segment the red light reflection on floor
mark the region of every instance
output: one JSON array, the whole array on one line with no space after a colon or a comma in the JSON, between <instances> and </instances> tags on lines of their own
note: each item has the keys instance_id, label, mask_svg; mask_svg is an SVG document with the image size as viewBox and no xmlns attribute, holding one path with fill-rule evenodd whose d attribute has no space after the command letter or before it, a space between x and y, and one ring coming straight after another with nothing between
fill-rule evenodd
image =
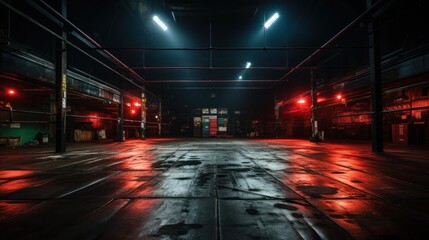
<instances>
[{"instance_id":1,"label":"red light reflection on floor","mask_svg":"<svg viewBox=\"0 0 429 240\"><path fill-rule=\"evenodd\" d=\"M28 208L38 203L36 202L30 202L32 203L24 202L19 202L13 201L15 202L9 201L1 201L0 204L0 209L1 213L0 216L0 220L2 219L6 219L23 211Z\"/></svg>"},{"instance_id":2,"label":"red light reflection on floor","mask_svg":"<svg viewBox=\"0 0 429 240\"><path fill-rule=\"evenodd\" d=\"M6 179L17 178L21 178L32 174L33 172L34 171L26 170L1 170L0 173L0 179Z\"/></svg>"},{"instance_id":3,"label":"red light reflection on floor","mask_svg":"<svg viewBox=\"0 0 429 240\"><path fill-rule=\"evenodd\" d=\"M17 180L14 180L4 183L0 185L0 195L5 195L21 189L29 187L35 184L35 182L31 180L27 179L21 179Z\"/></svg>"}]
</instances>

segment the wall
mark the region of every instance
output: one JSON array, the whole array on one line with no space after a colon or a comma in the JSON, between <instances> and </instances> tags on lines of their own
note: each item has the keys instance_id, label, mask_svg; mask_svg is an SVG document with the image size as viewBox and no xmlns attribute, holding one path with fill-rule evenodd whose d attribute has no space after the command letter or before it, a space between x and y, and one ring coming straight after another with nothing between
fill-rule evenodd
<instances>
[{"instance_id":1,"label":"wall","mask_svg":"<svg viewBox=\"0 0 429 240\"><path fill-rule=\"evenodd\" d=\"M47 124L34 124L20 123L18 128L10 128L10 124L1 124L0 127L0 137L11 136L15 137L17 136L21 137L21 145L25 144L26 143L35 139L36 135L40 132L44 132L48 133L49 131L49 125ZM50 142L53 139L49 139Z\"/></svg>"}]
</instances>

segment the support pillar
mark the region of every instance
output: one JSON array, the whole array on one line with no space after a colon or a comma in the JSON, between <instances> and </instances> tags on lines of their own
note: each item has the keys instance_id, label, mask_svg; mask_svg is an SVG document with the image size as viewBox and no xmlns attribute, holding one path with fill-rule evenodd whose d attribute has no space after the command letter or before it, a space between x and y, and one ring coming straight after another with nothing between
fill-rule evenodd
<instances>
[{"instance_id":1,"label":"support pillar","mask_svg":"<svg viewBox=\"0 0 429 240\"><path fill-rule=\"evenodd\" d=\"M318 129L317 110L317 88L316 81L314 78L314 74L312 69L310 73L311 83L311 89L312 109L312 115L311 119L312 133L311 139L316 142L318 141Z\"/></svg>"},{"instance_id":2,"label":"support pillar","mask_svg":"<svg viewBox=\"0 0 429 240\"><path fill-rule=\"evenodd\" d=\"M55 76L56 82L55 88L56 92L56 153L64 153L66 150L66 126L67 88L67 80L66 76L67 66L66 38L67 36L64 24L59 29L59 34L64 39L57 39L56 42ZM65 18L66 16L67 9L66 4L66 0L58 0L58 10Z\"/></svg>"},{"instance_id":3,"label":"support pillar","mask_svg":"<svg viewBox=\"0 0 429 240\"><path fill-rule=\"evenodd\" d=\"M123 122L123 113L124 103L123 92L121 92L120 95L120 100L118 106L118 115L117 126L116 139L114 139L118 142L123 142L124 140Z\"/></svg>"},{"instance_id":4,"label":"support pillar","mask_svg":"<svg viewBox=\"0 0 429 240\"><path fill-rule=\"evenodd\" d=\"M147 99L144 92L142 92L141 95L141 139L144 140L146 135L146 103Z\"/></svg>"},{"instance_id":5,"label":"support pillar","mask_svg":"<svg viewBox=\"0 0 429 240\"><path fill-rule=\"evenodd\" d=\"M369 54L370 74L371 96L371 108L372 112L371 119L371 126L372 152L383 152L383 119L382 86L381 61L379 22L378 18L373 17L369 23L368 29L369 39ZM370 8L377 0L367 0L367 8Z\"/></svg>"},{"instance_id":6,"label":"support pillar","mask_svg":"<svg viewBox=\"0 0 429 240\"><path fill-rule=\"evenodd\" d=\"M162 134L162 103L160 97L159 99L159 112L158 119L159 123L158 124L159 136L163 135Z\"/></svg>"}]
</instances>

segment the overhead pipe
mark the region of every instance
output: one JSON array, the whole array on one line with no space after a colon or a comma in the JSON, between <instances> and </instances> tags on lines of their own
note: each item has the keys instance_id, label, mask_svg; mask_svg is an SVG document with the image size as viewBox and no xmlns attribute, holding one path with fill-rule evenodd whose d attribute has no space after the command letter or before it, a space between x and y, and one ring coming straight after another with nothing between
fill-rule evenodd
<instances>
[{"instance_id":1,"label":"overhead pipe","mask_svg":"<svg viewBox=\"0 0 429 240\"><path fill-rule=\"evenodd\" d=\"M37 26L59 39L66 41L67 45L71 46L83 54L100 64L131 83L132 84L140 88L143 88L120 73L98 59L83 50L69 41L67 41L61 36L57 34L53 31L46 27L44 25L37 21L20 11L9 4L8 4L2 0L0 0L0 3L7 7L17 14L23 17Z\"/></svg>"},{"instance_id":2,"label":"overhead pipe","mask_svg":"<svg viewBox=\"0 0 429 240\"><path fill-rule=\"evenodd\" d=\"M101 61L83 50L83 49L68 41L64 39L53 31L46 27L44 25L25 14L2 0L0 0L1 5L2 4L19 15L23 17L37 26L41 28L49 33L55 37L62 40L66 41L66 43L74 48L83 54L115 73L135 86L156 97L160 100L160 97L146 89L141 86L120 73ZM137 76L141 78L140 76L127 66L123 63L123 67L133 72ZM41 10L36 6L32 6L43 13L47 13ZM87 41L83 41L83 39L79 39L88 45L89 44ZM53 20L51 17L47 16L49 19ZM145 82L147 81L142 78Z\"/></svg>"},{"instance_id":3,"label":"overhead pipe","mask_svg":"<svg viewBox=\"0 0 429 240\"><path fill-rule=\"evenodd\" d=\"M291 67L248 67L250 68L242 67L213 67L205 66L185 67L155 67L157 66L151 67L140 66L138 67L130 67L131 69L144 70L276 70L283 71L288 70L293 68ZM319 69L319 67L303 67L300 69L308 69L310 70L315 69Z\"/></svg>"},{"instance_id":4,"label":"overhead pipe","mask_svg":"<svg viewBox=\"0 0 429 240\"><path fill-rule=\"evenodd\" d=\"M64 23L65 23L76 31L82 36L85 38L92 44L97 48L102 48L102 46L85 33L66 18L59 13L48 4L46 3L42 0L38 1L36 1L42 4L48 10L52 13ZM144 79L138 74L132 70L128 68L129 67L113 55L108 51L104 49L100 49L101 51L111 58L111 59L122 67L128 69L130 73L136 77L138 79L143 82L147 81Z\"/></svg>"},{"instance_id":5,"label":"overhead pipe","mask_svg":"<svg viewBox=\"0 0 429 240\"><path fill-rule=\"evenodd\" d=\"M368 17L370 15L374 13L382 7L386 2L391 1L389 0L380 0L377 2L360 15L354 20L335 35L319 48L309 56L306 58L301 62L290 70L290 71L280 78L280 82L289 76L306 63L317 55L323 50L325 49L334 42L353 27L358 24L364 19ZM274 84L270 87L272 87L276 84Z\"/></svg>"},{"instance_id":6,"label":"overhead pipe","mask_svg":"<svg viewBox=\"0 0 429 240\"><path fill-rule=\"evenodd\" d=\"M237 79L229 80L204 80L196 79L194 80L149 80L146 82L151 83L228 83L247 82L276 82L280 80L235 80Z\"/></svg>"},{"instance_id":7,"label":"overhead pipe","mask_svg":"<svg viewBox=\"0 0 429 240\"><path fill-rule=\"evenodd\" d=\"M260 90L265 89L263 90L271 89L268 87L170 87L167 89L176 90Z\"/></svg>"},{"instance_id":8,"label":"overhead pipe","mask_svg":"<svg viewBox=\"0 0 429 240\"><path fill-rule=\"evenodd\" d=\"M107 55L108 57L121 67L126 69L135 77L144 83L148 82L134 71L121 61L108 51L102 48L102 46L94 40L79 28L59 13L48 4L42 0L36 2L39 2L48 10L63 22L63 24L65 23L83 37L83 39L78 36L80 35L72 34L88 46L98 48L104 53L103 56ZM124 76L120 74L126 80L136 86L142 89L146 92L160 99L160 97L139 85ZM32 4L33 7L40 12L45 15L46 13ZM85 55L90 56L94 59L97 59L90 55L85 52ZM71 43L67 42L69 44Z\"/></svg>"},{"instance_id":9,"label":"overhead pipe","mask_svg":"<svg viewBox=\"0 0 429 240\"><path fill-rule=\"evenodd\" d=\"M321 50L330 50L353 49L368 49L370 46L355 46L333 47L311 47L298 46L294 47L236 47L232 48L220 47L193 48L159 48L137 47L91 47L87 49L94 50L104 50L125 51L273 51L296 50L312 50L316 49Z\"/></svg>"}]
</instances>

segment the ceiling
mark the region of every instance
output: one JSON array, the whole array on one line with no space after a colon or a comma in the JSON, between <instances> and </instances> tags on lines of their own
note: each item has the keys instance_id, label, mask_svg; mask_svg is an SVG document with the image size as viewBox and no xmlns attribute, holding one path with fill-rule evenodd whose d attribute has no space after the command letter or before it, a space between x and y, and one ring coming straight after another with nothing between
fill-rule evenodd
<instances>
[{"instance_id":1,"label":"ceiling","mask_svg":"<svg viewBox=\"0 0 429 240\"><path fill-rule=\"evenodd\" d=\"M258 0L242 1L197 1L175 0L156 1L138 0L108 1L78 1L69 1L68 12L69 19L86 32L145 79L152 88L159 89L266 89L275 86L289 70L313 52L365 10L365 1L262 1ZM265 21L276 12L281 16L268 30L263 27ZM168 31L163 31L152 19L155 14L168 26ZM313 67L318 67L315 63L308 65L304 72L308 72ZM359 40L348 45L361 45ZM246 69L246 62L251 62L251 67ZM98 12L100 8L104 9L102 13ZM302 78L298 74L295 78ZM347 66L335 66L338 68Z\"/></svg>"},{"instance_id":2,"label":"ceiling","mask_svg":"<svg viewBox=\"0 0 429 240\"><path fill-rule=\"evenodd\" d=\"M322 83L357 71L368 65L368 33L367 22L361 21L339 39L295 70L297 66L366 10L366 1L362 0L304 0L300 1L284 0L193 0L123 0L117 1L95 0L67 0L67 17L70 21L141 77L136 82L143 84L151 91L168 98L171 104L186 108L192 101L197 106L209 105L216 106L244 106L256 104L262 101L254 100L267 96L262 102L271 108L274 98L290 98L310 89L310 71ZM425 10L428 4L421 0L409 2L405 0L387 1L382 16L382 49L384 54L400 49L412 49L428 39L428 33L416 23L429 21ZM52 60L55 52L55 38L16 15L11 16L11 38L25 45L42 52ZM124 87L123 79L108 69L73 48L68 48L68 66L81 70L120 88ZM12 1L12 5L54 30L56 25L33 8L30 1ZM80 42L70 33L68 40L105 62L98 52L101 48L93 49ZM276 12L280 17L267 29L263 28L264 22ZM155 14L169 27L164 32L152 19ZM108 61L107 65L122 73L129 71ZM55 6L55 0L45 0L48 5ZM38 0L32 4L43 5ZM246 69L247 61L252 64Z\"/></svg>"}]
</instances>

